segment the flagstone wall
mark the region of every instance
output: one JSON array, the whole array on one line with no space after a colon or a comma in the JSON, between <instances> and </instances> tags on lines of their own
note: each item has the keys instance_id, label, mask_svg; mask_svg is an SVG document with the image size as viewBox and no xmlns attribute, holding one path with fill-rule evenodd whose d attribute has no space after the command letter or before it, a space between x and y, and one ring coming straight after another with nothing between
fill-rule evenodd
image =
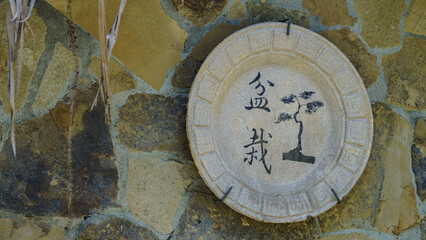
<instances>
[{"instance_id":1,"label":"flagstone wall","mask_svg":"<svg viewBox=\"0 0 426 240\"><path fill-rule=\"evenodd\" d=\"M104 107L100 98L95 108L89 111L97 91L99 78L98 13L97 1L75 0L38 0L28 23L25 33L23 76L17 99L16 133L17 157L13 156L10 140L10 112L7 93L7 55L6 14L8 0L0 1L0 239L262 239L425 239L426 189L426 0L420 0L140 0L128 0L121 23L109 70L112 94L112 125L106 125L104 117ZM255 23L283 20L288 17L296 24L311 29L329 40L345 53L361 75L369 94L374 116L374 139L371 155L365 171L351 192L337 205L325 213L302 222L283 224L261 223L236 213L214 196L199 176L190 153L186 133L186 105L191 84L202 63L215 46L233 32ZM67 150L71 85L76 73L76 59L79 63L77 94L71 138L72 150ZM120 0L106 0L107 22L111 26ZM76 55L71 51L70 31L75 35ZM76 24L71 29L67 19Z\"/></svg>"}]
</instances>

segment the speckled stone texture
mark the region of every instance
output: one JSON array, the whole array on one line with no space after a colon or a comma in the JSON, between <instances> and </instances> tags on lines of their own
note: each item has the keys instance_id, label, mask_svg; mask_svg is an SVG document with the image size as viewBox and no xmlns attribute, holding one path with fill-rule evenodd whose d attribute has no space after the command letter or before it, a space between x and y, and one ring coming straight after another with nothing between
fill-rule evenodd
<instances>
[{"instance_id":1,"label":"speckled stone texture","mask_svg":"<svg viewBox=\"0 0 426 240\"><path fill-rule=\"evenodd\" d=\"M135 224L127 220L118 218L112 218L97 224L90 223L86 226L78 240L103 240L107 239L122 240L136 240L145 239L154 240L159 239L152 231L144 227Z\"/></svg>"},{"instance_id":2,"label":"speckled stone texture","mask_svg":"<svg viewBox=\"0 0 426 240\"><path fill-rule=\"evenodd\" d=\"M364 0L353 0L354 9L360 18L361 24L361 35L368 45L373 48L378 47L383 49L392 47L396 47L401 44L401 38L399 28L402 15L406 7L406 4L404 0L394 0L390 1L386 0L378 0L374 1Z\"/></svg>"},{"instance_id":3,"label":"speckled stone texture","mask_svg":"<svg viewBox=\"0 0 426 240\"><path fill-rule=\"evenodd\" d=\"M242 4L241 0L233 0L232 3L232 4L228 9L228 19L232 20L233 19L245 19L247 16L244 5Z\"/></svg>"},{"instance_id":4,"label":"speckled stone texture","mask_svg":"<svg viewBox=\"0 0 426 240\"><path fill-rule=\"evenodd\" d=\"M349 240L374 240L373 238L367 237L365 234L361 233L352 233L348 234L341 234L322 236L324 237L319 238L319 240L341 240L345 239Z\"/></svg>"},{"instance_id":5,"label":"speckled stone texture","mask_svg":"<svg viewBox=\"0 0 426 240\"><path fill-rule=\"evenodd\" d=\"M347 6L345 0L303 0L303 6L308 9L312 15L315 15L321 18L321 23L327 26L340 25L346 25L353 26L357 19L349 15Z\"/></svg>"},{"instance_id":6,"label":"speckled stone texture","mask_svg":"<svg viewBox=\"0 0 426 240\"><path fill-rule=\"evenodd\" d=\"M202 238L203 239L314 239L319 237L319 232L316 226L315 220L312 218L304 222L287 224L281 224L265 223L259 222L237 213L225 205L218 199L214 196L205 194L195 193L191 200L174 233L172 239L176 240L181 239L193 240Z\"/></svg>"},{"instance_id":7,"label":"speckled stone texture","mask_svg":"<svg viewBox=\"0 0 426 240\"><path fill-rule=\"evenodd\" d=\"M217 18L226 4L227 4L228 0L171 0L179 12L189 20L195 25L200 26L213 21Z\"/></svg>"},{"instance_id":8,"label":"speckled stone texture","mask_svg":"<svg viewBox=\"0 0 426 240\"><path fill-rule=\"evenodd\" d=\"M404 22L404 31L415 34L420 35L426 36L426 1L420 0L413 0L410 5L409 9L408 10L408 14Z\"/></svg>"},{"instance_id":9,"label":"speckled stone texture","mask_svg":"<svg viewBox=\"0 0 426 240\"><path fill-rule=\"evenodd\" d=\"M387 83L388 92L386 100L388 103L401 106L410 110L426 110L426 99L424 95L426 91L426 70L426 40L407 36L401 49L398 53L382 56L382 64L384 73Z\"/></svg>"},{"instance_id":10,"label":"speckled stone texture","mask_svg":"<svg viewBox=\"0 0 426 240\"><path fill-rule=\"evenodd\" d=\"M168 151L178 155L184 159L191 159L186 132L186 125L185 120L187 98L182 96L174 97L165 97L160 95L144 94L136 94L129 96L125 105L120 108L119 113L120 118L117 124L117 128L119 133L119 138L122 143L131 150L152 152L150 151Z\"/></svg>"},{"instance_id":11,"label":"speckled stone texture","mask_svg":"<svg viewBox=\"0 0 426 240\"><path fill-rule=\"evenodd\" d=\"M76 115L73 123L80 126L73 135L72 142L72 159L68 162L67 153L67 143L66 139L69 114L69 106L61 103L49 113L41 117L32 119L17 125L16 131L17 157L13 156L10 141L7 141L0 155L0 178L3 182L0 186L0 208L7 211L29 215L50 216L77 216L88 215L97 209L102 209L114 205L117 192L118 173L115 164L115 158L112 147L111 137L105 123L103 109L100 104L93 111L89 111L91 101L95 95L95 90L87 92L79 92L76 102Z\"/></svg>"},{"instance_id":12,"label":"speckled stone texture","mask_svg":"<svg viewBox=\"0 0 426 240\"><path fill-rule=\"evenodd\" d=\"M298 25L308 28L310 27L308 14L298 10L294 10L286 9L265 4L257 4L251 2L247 4L247 10L252 23L272 22L281 21L285 20L286 18L290 18L292 23Z\"/></svg>"},{"instance_id":13,"label":"speckled stone texture","mask_svg":"<svg viewBox=\"0 0 426 240\"><path fill-rule=\"evenodd\" d=\"M412 168L415 175L416 182L417 188L417 194L423 203L426 199L426 127L425 118L418 120L415 127L414 134L414 139L412 147L411 145Z\"/></svg>"},{"instance_id":14,"label":"speckled stone texture","mask_svg":"<svg viewBox=\"0 0 426 240\"><path fill-rule=\"evenodd\" d=\"M39 219L25 218L0 218L0 239L5 240L66 240L66 229L58 226L53 225L45 221Z\"/></svg>"},{"instance_id":15,"label":"speckled stone texture","mask_svg":"<svg viewBox=\"0 0 426 240\"><path fill-rule=\"evenodd\" d=\"M140 219L150 225L154 229L165 234L170 234L173 230L173 218L188 186L197 176L197 172L194 165L190 163L180 163L173 159L164 157L144 157L146 158L132 159L129 160L129 170L127 184L126 200L129 208L136 219Z\"/></svg>"},{"instance_id":16,"label":"speckled stone texture","mask_svg":"<svg viewBox=\"0 0 426 240\"><path fill-rule=\"evenodd\" d=\"M56 43L55 46L51 62L47 68L43 78L33 106L40 108L50 107L56 103L58 96L63 86L64 86L68 79L75 70L74 57L72 52L60 43Z\"/></svg>"}]
</instances>

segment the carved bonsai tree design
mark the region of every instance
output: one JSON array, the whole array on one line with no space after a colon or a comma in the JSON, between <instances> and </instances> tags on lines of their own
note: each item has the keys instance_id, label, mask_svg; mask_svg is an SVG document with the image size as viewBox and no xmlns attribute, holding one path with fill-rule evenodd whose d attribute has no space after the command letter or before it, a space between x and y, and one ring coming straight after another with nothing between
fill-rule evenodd
<instances>
[{"instance_id":1,"label":"carved bonsai tree design","mask_svg":"<svg viewBox=\"0 0 426 240\"><path fill-rule=\"evenodd\" d=\"M289 114L285 112L281 113L275 123L278 124L285 121L289 120L294 119L295 122L299 124L298 143L297 147L287 153L283 153L283 160L289 160L294 161L314 164L316 158L312 156L305 156L302 152L302 148L301 141L303 130L303 122L297 119L297 117L302 109L305 108L305 113L310 114L316 113L318 109L325 105L320 101L314 101L303 104L301 102L305 102L313 96L316 93L312 91L304 91L297 96L292 94L281 99L284 104L290 104L296 102L298 105L297 111L293 114Z\"/></svg>"}]
</instances>

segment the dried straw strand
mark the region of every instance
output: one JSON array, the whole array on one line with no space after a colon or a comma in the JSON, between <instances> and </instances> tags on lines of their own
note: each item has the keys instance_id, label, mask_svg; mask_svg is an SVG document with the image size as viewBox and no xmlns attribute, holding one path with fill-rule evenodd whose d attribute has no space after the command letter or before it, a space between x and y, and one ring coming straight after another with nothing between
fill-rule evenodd
<instances>
[{"instance_id":1,"label":"dried straw strand","mask_svg":"<svg viewBox=\"0 0 426 240\"><path fill-rule=\"evenodd\" d=\"M100 69L101 67L101 79L99 83L99 89L103 88L102 89L102 95L104 100L105 110L105 118L107 123L111 125L111 104L110 83L108 73L108 69L109 59L111 55L113 48L117 38L119 25L121 18L127 0L121 0L119 8L113 24L111 29L107 35L106 27L105 6L104 0L99 0L99 43L101 62ZM100 91L98 91L92 104L91 109L96 105L97 99Z\"/></svg>"},{"instance_id":2,"label":"dried straw strand","mask_svg":"<svg viewBox=\"0 0 426 240\"><path fill-rule=\"evenodd\" d=\"M36 0L9 0L9 8L6 15L8 44L8 55L7 59L8 75L8 92L11 111L11 143L14 156L16 156L15 127L15 114L16 116L15 98L19 91L19 87L22 75L22 70L24 38L24 28L26 24L28 25L27 21L30 16ZM16 66L16 73L14 73L14 63Z\"/></svg>"},{"instance_id":3,"label":"dried straw strand","mask_svg":"<svg viewBox=\"0 0 426 240\"><path fill-rule=\"evenodd\" d=\"M108 56L107 41L106 36L107 38L106 22L105 9L104 0L99 0L99 43L101 62L101 77L103 89L105 106L105 114L107 123L109 124L111 123L110 106L110 86L108 74Z\"/></svg>"},{"instance_id":4,"label":"dried straw strand","mask_svg":"<svg viewBox=\"0 0 426 240\"><path fill-rule=\"evenodd\" d=\"M108 35L107 36L107 41L108 55L108 59L110 58L112 50L115 44L117 37L118 33L118 29L119 27L122 14L123 13L126 2L126 0L121 0L120 4L119 9L115 18L114 22Z\"/></svg>"}]
</instances>

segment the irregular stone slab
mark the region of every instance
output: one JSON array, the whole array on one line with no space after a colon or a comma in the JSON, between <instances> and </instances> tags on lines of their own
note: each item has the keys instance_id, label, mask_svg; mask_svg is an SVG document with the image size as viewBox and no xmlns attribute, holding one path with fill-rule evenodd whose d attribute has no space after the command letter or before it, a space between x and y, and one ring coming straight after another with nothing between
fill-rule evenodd
<instances>
[{"instance_id":1,"label":"irregular stone slab","mask_svg":"<svg viewBox=\"0 0 426 240\"><path fill-rule=\"evenodd\" d=\"M402 15L406 8L405 1L401 0L392 1L384 0L371 1L365 0L353 0L354 7L361 20L361 35L364 41L372 48L378 47L383 49L397 46L401 44L401 38L399 28Z\"/></svg>"},{"instance_id":2,"label":"irregular stone slab","mask_svg":"<svg viewBox=\"0 0 426 240\"><path fill-rule=\"evenodd\" d=\"M195 77L203 61L196 60L193 56L189 55L179 64L175 70L175 72L171 79L172 86L178 88L190 88Z\"/></svg>"},{"instance_id":3,"label":"irregular stone slab","mask_svg":"<svg viewBox=\"0 0 426 240\"><path fill-rule=\"evenodd\" d=\"M77 111L85 112L82 115L82 122L74 124L79 124L83 126L82 131L76 133L72 139L73 151L73 179L74 183L73 202L73 214L78 216L85 215L110 207L116 206L116 198L118 190L117 181L118 183L118 172L116 167L111 135L109 131L109 127L106 123L104 113L105 109L99 97L97 105L93 110L89 110L96 93L97 88L93 88L85 92L77 92L76 109L83 108Z\"/></svg>"},{"instance_id":4,"label":"irregular stone slab","mask_svg":"<svg viewBox=\"0 0 426 240\"><path fill-rule=\"evenodd\" d=\"M226 23L220 23L211 30L205 34L198 44L195 46L190 55L194 57L197 61L203 61L217 45L221 42L227 37L233 33L241 29L246 26L224 24Z\"/></svg>"},{"instance_id":5,"label":"irregular stone slab","mask_svg":"<svg viewBox=\"0 0 426 240\"><path fill-rule=\"evenodd\" d=\"M58 42L54 48L53 57L49 63L44 75L40 86L38 90L36 98L33 107L45 108L55 104L58 98L59 93L75 68L75 60L74 56L71 51Z\"/></svg>"},{"instance_id":6,"label":"irregular stone slab","mask_svg":"<svg viewBox=\"0 0 426 240\"><path fill-rule=\"evenodd\" d=\"M195 26L201 26L207 23L215 20L220 14L222 10L225 6L229 0L172 0L179 13L192 22Z\"/></svg>"},{"instance_id":7,"label":"irregular stone slab","mask_svg":"<svg viewBox=\"0 0 426 240\"><path fill-rule=\"evenodd\" d=\"M13 157L10 140L7 141L3 148L0 158L0 174L2 181L0 188L0 207L9 210L28 215L45 215L64 214L66 210L67 198L67 192L65 182L61 180L60 184L49 184L55 179L59 179L67 176L66 167L66 140L56 128L50 116L46 115L43 117L29 120L24 123L16 125L16 136L17 158Z\"/></svg>"},{"instance_id":8,"label":"irregular stone slab","mask_svg":"<svg viewBox=\"0 0 426 240\"><path fill-rule=\"evenodd\" d=\"M108 70L112 93L117 93L123 91L134 89L138 86L132 76L121 66L119 62L117 62L114 58L110 58ZM88 69L100 79L101 78L100 65L100 59L96 57L92 57Z\"/></svg>"},{"instance_id":9,"label":"irregular stone slab","mask_svg":"<svg viewBox=\"0 0 426 240\"><path fill-rule=\"evenodd\" d=\"M426 199L426 126L425 119L419 119L417 122L414 133L414 137L413 144L411 147L412 167L413 171L415 175L417 190L417 195L419 196L420 200L424 202Z\"/></svg>"},{"instance_id":10,"label":"irregular stone slab","mask_svg":"<svg viewBox=\"0 0 426 240\"><path fill-rule=\"evenodd\" d=\"M129 167L126 196L128 206L135 218L139 219L150 225L154 229L164 234L168 234L173 231L172 221L186 188L192 181L192 175L197 174L193 165L188 166L160 156L155 157L151 157L129 160Z\"/></svg>"},{"instance_id":11,"label":"irregular stone slab","mask_svg":"<svg viewBox=\"0 0 426 240\"><path fill-rule=\"evenodd\" d=\"M13 229L13 225L11 220L6 218L0 218L0 239L6 239L10 238L11 233Z\"/></svg>"},{"instance_id":12,"label":"irregular stone slab","mask_svg":"<svg viewBox=\"0 0 426 240\"><path fill-rule=\"evenodd\" d=\"M0 218L0 239L5 240L66 240L66 230L60 227L52 225L44 221L34 219L18 218L9 219L7 218Z\"/></svg>"},{"instance_id":13,"label":"irregular stone slab","mask_svg":"<svg viewBox=\"0 0 426 240\"><path fill-rule=\"evenodd\" d=\"M302 26L306 28L310 28L309 19L308 14L298 10L289 10L264 4L252 3L247 3L247 9L249 13L249 17L252 23L272 22L277 21L281 21L287 18L290 18L293 24Z\"/></svg>"},{"instance_id":14,"label":"irregular stone slab","mask_svg":"<svg viewBox=\"0 0 426 240\"><path fill-rule=\"evenodd\" d=\"M200 193L194 193L186 210L180 221L178 226L173 235L172 239L184 239L193 240L202 238L203 239L315 239L319 237L319 231L313 218L303 222L294 223L278 224L260 222L249 218L234 211L227 206L214 196Z\"/></svg>"},{"instance_id":15,"label":"irregular stone slab","mask_svg":"<svg viewBox=\"0 0 426 240\"><path fill-rule=\"evenodd\" d=\"M23 123L17 124L16 131L17 157L13 156L10 141L6 142L0 155L0 178L3 182L0 186L0 208L12 212L29 215L48 216L79 216L92 214L98 209L102 209L115 204L116 196L118 189L117 185L118 175L115 165L115 159L110 135L104 119L104 109L101 103L92 111L88 111L96 92L93 88L90 92L77 92L75 124L82 127L76 129L72 142L73 148L72 152L73 160L69 163L67 156L66 126L69 116L69 106L62 103L57 105L50 113L38 118L31 119ZM69 179L72 179L72 193L68 188ZM83 112L82 117L77 116ZM79 108L85 108L84 112Z\"/></svg>"},{"instance_id":16,"label":"irregular stone slab","mask_svg":"<svg viewBox=\"0 0 426 240\"><path fill-rule=\"evenodd\" d=\"M221 23L211 30L204 35L204 36L191 52L189 56L182 61L176 69L174 74L171 80L174 87L183 88L190 88L195 77L202 63L211 51L221 42L227 37L233 33L243 28L243 26L239 26Z\"/></svg>"},{"instance_id":17,"label":"irregular stone slab","mask_svg":"<svg viewBox=\"0 0 426 240\"><path fill-rule=\"evenodd\" d=\"M366 88L372 85L377 79L380 73L380 70L377 64L377 57L369 52L363 42L357 37L355 33L351 32L349 28L345 28L338 30L333 30L320 32L318 33L326 38L334 44L348 57L351 62L356 68L361 77L362 78Z\"/></svg>"},{"instance_id":18,"label":"irregular stone slab","mask_svg":"<svg viewBox=\"0 0 426 240\"><path fill-rule=\"evenodd\" d=\"M152 231L146 228L137 225L127 220L118 218L113 218L107 220L103 222L98 225L91 223L83 230L79 239L82 240L93 240L116 239L125 239L134 240L145 239L154 240L159 239Z\"/></svg>"},{"instance_id":19,"label":"irregular stone slab","mask_svg":"<svg viewBox=\"0 0 426 240\"><path fill-rule=\"evenodd\" d=\"M360 233L353 233L349 234L342 234L334 235L324 236L318 239L321 240L341 240L345 239L349 240L375 240L372 238L370 238L365 235L366 234Z\"/></svg>"},{"instance_id":20,"label":"irregular stone slab","mask_svg":"<svg viewBox=\"0 0 426 240\"><path fill-rule=\"evenodd\" d=\"M186 31L180 28L178 24L165 13L159 0L128 0L120 23L118 38L113 50L112 54L118 58L126 67L158 91L164 83L166 71L173 68L181 59L181 54L187 35ZM98 24L93 24L98 22L98 1L74 0L71 3L73 21L98 39ZM107 23L108 29L112 24L119 6L118 2L114 0L105 0ZM46 1L65 15L68 0L48 0Z\"/></svg>"},{"instance_id":21,"label":"irregular stone slab","mask_svg":"<svg viewBox=\"0 0 426 240\"><path fill-rule=\"evenodd\" d=\"M412 137L412 128L409 122L397 114L393 112L387 107L381 104L375 107L376 113L375 125L384 130L380 133L375 135L375 139L379 142L382 147L379 151L383 164L384 179L382 187L379 206L374 224L374 228L381 231L398 235L407 229L416 225L419 218L416 203L414 190L411 183L410 160L410 144Z\"/></svg>"},{"instance_id":22,"label":"irregular stone slab","mask_svg":"<svg viewBox=\"0 0 426 240\"><path fill-rule=\"evenodd\" d=\"M426 1L418 0L413 0L410 5L409 9L408 10L408 14L405 19L404 24L404 29L402 29L406 32L409 32L415 34L422 35L426 36Z\"/></svg>"},{"instance_id":23,"label":"irregular stone slab","mask_svg":"<svg viewBox=\"0 0 426 240\"><path fill-rule=\"evenodd\" d=\"M119 109L119 119L117 123L117 127L119 135L119 141L132 150L148 152L155 151L167 151L178 155L183 159L192 160L190 153L186 133L186 124L185 120L186 112L187 98L182 96L172 97L165 97L160 95L142 94L135 94L128 97L126 104Z\"/></svg>"},{"instance_id":24,"label":"irregular stone slab","mask_svg":"<svg viewBox=\"0 0 426 240\"><path fill-rule=\"evenodd\" d=\"M18 93L15 97L15 106L18 111L24 102L27 95L27 89L32 78L38 62L45 48L45 37L47 32L47 28L43 20L38 15L35 8L27 22L33 30L34 36L26 25L24 32L23 64L22 75ZM7 67L7 37L6 24L0 24L0 99L4 113L10 114L10 108L9 99L7 95L8 82L7 77L8 72ZM0 13L1 19L5 19L6 13L9 6L8 0L0 4Z\"/></svg>"},{"instance_id":25,"label":"irregular stone slab","mask_svg":"<svg viewBox=\"0 0 426 240\"><path fill-rule=\"evenodd\" d=\"M382 65L387 84L387 93L386 102L391 104L398 105L410 110L426 110L426 98L423 96L426 91L426 75L423 73L426 72L426 40L407 36L403 46L399 52L391 55L382 56Z\"/></svg>"},{"instance_id":26,"label":"irregular stone slab","mask_svg":"<svg viewBox=\"0 0 426 240\"><path fill-rule=\"evenodd\" d=\"M343 25L353 26L357 18L350 16L348 12L348 8L345 0L303 0L302 5L313 15L319 16L321 19L321 23L326 26Z\"/></svg>"},{"instance_id":27,"label":"irregular stone slab","mask_svg":"<svg viewBox=\"0 0 426 240\"><path fill-rule=\"evenodd\" d=\"M241 2L241 0L233 0L232 4L228 9L228 18L229 20L236 19L243 19L247 18L247 15L246 10L244 6Z\"/></svg>"}]
</instances>

